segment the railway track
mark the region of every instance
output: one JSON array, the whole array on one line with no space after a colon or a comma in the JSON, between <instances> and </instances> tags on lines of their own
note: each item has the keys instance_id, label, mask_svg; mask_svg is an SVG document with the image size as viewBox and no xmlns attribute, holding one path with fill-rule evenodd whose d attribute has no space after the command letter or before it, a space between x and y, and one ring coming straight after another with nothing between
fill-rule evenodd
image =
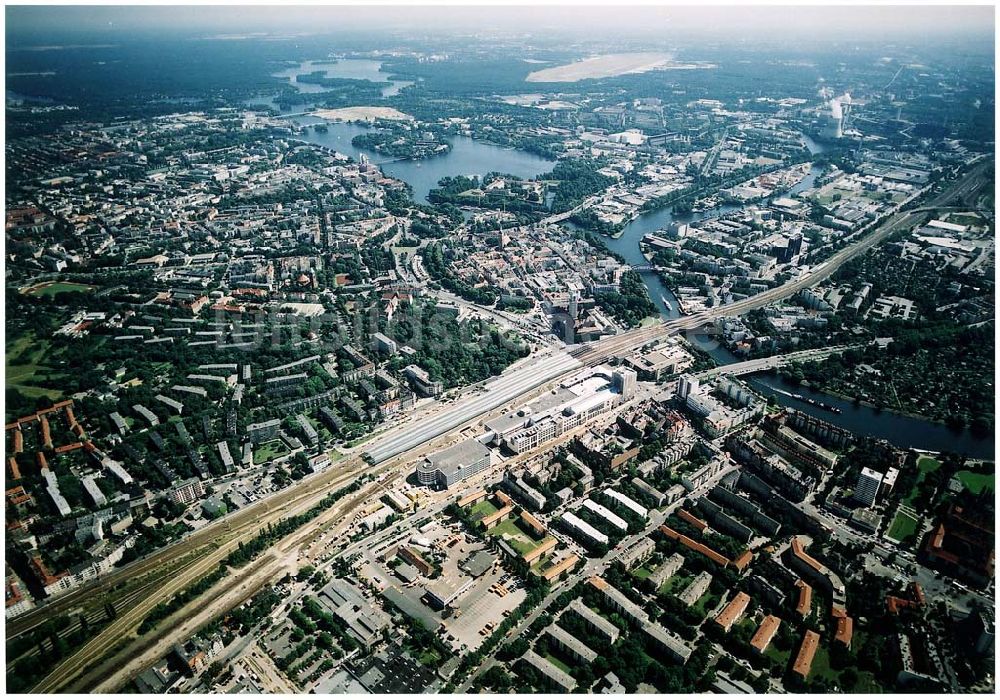
<instances>
[{"instance_id":1,"label":"railway track","mask_svg":"<svg viewBox=\"0 0 1000 700\"><path fill-rule=\"evenodd\" d=\"M135 630L158 603L167 601L216 569L230 553L237 549L238 539L234 537L207 556L201 558L186 568L180 575L168 577L159 587L148 587L145 592L153 588L156 594L141 598L135 597L133 606L124 611L94 637L78 649L35 687L32 692L57 692L72 683L89 668L99 667L100 661L117 642L128 637ZM311 507L311 500L320 500L327 494L312 492L299 497L283 508L273 510L274 515L260 523L259 528L274 524L284 516L287 507L307 505ZM330 485L331 489L346 485L357 476L353 471L341 475L339 481ZM344 504L356 508L362 495L350 499ZM256 568L262 565L260 557L244 567ZM292 542L300 545L302 534ZM293 538L301 529L287 536ZM338 504L332 507L339 509L344 506ZM160 624L165 626L168 621L163 620ZM274 558L274 553L265 556Z\"/></svg>"},{"instance_id":2,"label":"railway track","mask_svg":"<svg viewBox=\"0 0 1000 700\"><path fill-rule=\"evenodd\" d=\"M89 668L104 668L101 660L136 628L157 603L166 601L214 569L235 547L240 538L254 535L258 530L285 517L301 513L322 499L326 493L366 474L385 474L407 462L408 456L428 447L425 443L373 467L357 456L347 457L335 467L307 479L287 491L258 502L211 525L149 557L34 610L8 624L7 640L15 638L59 613L110 603L123 608L132 605L40 682L34 692L55 692L74 683L81 688L80 676ZM741 314L785 298L828 277L845 262L878 244L900 228L920 218L917 212L903 212L835 255L821 267L789 283L750 298L599 341L570 353L582 364L592 366L606 361L611 355L626 352L673 333L699 328L721 317ZM290 552L316 537L330 527L372 496L367 488L291 534L279 551ZM960 181L936 198L932 205L945 202L968 187L989 163L971 168ZM143 574L151 577L136 588L121 585ZM470 424L488 410L470 418L460 428ZM538 389L534 387L517 396L518 400ZM384 489L387 484L379 483L372 491ZM274 554L268 554L265 561L274 561ZM120 585L121 596L113 595ZM579 369L569 369L563 376Z\"/></svg>"}]
</instances>

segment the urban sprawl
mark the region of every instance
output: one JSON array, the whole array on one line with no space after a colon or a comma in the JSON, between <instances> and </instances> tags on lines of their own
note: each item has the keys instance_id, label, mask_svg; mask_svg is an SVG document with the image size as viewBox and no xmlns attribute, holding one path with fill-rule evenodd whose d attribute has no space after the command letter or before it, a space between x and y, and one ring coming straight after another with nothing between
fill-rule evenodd
<instances>
[{"instance_id":1,"label":"urban sprawl","mask_svg":"<svg viewBox=\"0 0 1000 700\"><path fill-rule=\"evenodd\" d=\"M489 59L516 65L521 87L468 88L476 56L416 49L329 56L272 66L272 91L101 114L73 101L8 95L6 226L6 582L7 688L13 692L777 692L991 691L994 648L993 360L994 262L993 140L935 112L941 102L992 110L992 55L985 79L926 57L852 64L804 87L790 78L732 94L692 88L738 60L615 59L632 73L568 83L545 75L561 63L523 47ZM429 168L469 145L520 149L543 163L536 174L450 172L420 197L392 164ZM887 439L846 415L908 421L964 440ZM329 77L316 66L381 61L384 83ZM323 144L346 128L342 149Z\"/></svg>"}]
</instances>

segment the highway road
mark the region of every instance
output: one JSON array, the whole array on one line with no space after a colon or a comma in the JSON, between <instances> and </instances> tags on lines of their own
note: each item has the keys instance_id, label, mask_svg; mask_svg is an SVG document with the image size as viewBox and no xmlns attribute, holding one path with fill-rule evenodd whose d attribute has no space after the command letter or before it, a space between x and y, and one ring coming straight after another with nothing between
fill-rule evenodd
<instances>
[{"instance_id":1,"label":"highway road","mask_svg":"<svg viewBox=\"0 0 1000 700\"><path fill-rule=\"evenodd\" d=\"M585 366L599 364L611 357L681 331L697 329L721 317L738 315L771 304L825 279L846 262L874 246L902 228L914 226L925 214L903 211L834 255L828 261L797 279L763 293L690 316L659 323L572 349L571 353L551 353L538 362L490 382L485 393L478 392L442 412L423 422L417 419L374 439L368 450L370 465L357 457L349 457L328 470L309 477L276 494L248 506L141 561L66 594L8 623L8 641L55 615L122 599L127 593L133 606L96 637L65 661L38 689L57 691L78 674L69 670L90 667L125 635L131 633L148 611L211 569L234 547L239 538L247 539L265 525L306 511L329 493L365 473L388 472L387 461L402 465L408 452L504 404L512 404L541 385ZM927 205L941 206L975 192L983 183L990 161L976 164ZM315 523L304 526L303 531L311 532Z\"/></svg>"}]
</instances>

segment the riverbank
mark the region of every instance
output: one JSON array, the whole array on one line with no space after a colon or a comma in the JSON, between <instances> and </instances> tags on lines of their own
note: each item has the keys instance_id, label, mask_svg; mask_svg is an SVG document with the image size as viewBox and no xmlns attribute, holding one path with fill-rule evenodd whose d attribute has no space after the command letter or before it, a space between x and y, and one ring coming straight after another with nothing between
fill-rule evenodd
<instances>
[{"instance_id":1,"label":"riverbank","mask_svg":"<svg viewBox=\"0 0 1000 700\"><path fill-rule=\"evenodd\" d=\"M801 411L860 435L884 439L900 448L933 451L946 451L960 453L972 458L993 460L995 455L995 435L975 435L968 429L955 429L936 421L887 409L880 410L870 405L855 402L851 399L837 396L787 380L787 376L771 371L747 375L745 379L758 392L774 398L780 405ZM841 413L833 413L782 394L792 390L839 409ZM737 360L730 359L731 353L720 347L708 352L719 366L723 366Z\"/></svg>"},{"instance_id":2,"label":"riverbank","mask_svg":"<svg viewBox=\"0 0 1000 700\"><path fill-rule=\"evenodd\" d=\"M820 393L846 401L858 406L862 406L870 409L877 413L885 412L904 417L923 421L944 427L951 428L944 420L901 409L884 406L879 406L841 393L824 387L817 387L807 383L798 385L817 393ZM783 378L790 376L779 368L770 370L766 373ZM989 437L989 435L984 435L980 437Z\"/></svg>"}]
</instances>

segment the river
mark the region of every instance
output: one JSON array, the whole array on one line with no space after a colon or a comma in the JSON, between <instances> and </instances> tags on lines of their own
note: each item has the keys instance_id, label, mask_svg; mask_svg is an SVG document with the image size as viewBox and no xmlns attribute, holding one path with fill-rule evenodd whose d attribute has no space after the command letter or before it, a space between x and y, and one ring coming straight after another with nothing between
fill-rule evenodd
<instances>
[{"instance_id":1,"label":"river","mask_svg":"<svg viewBox=\"0 0 1000 700\"><path fill-rule=\"evenodd\" d=\"M944 425L884 410L880 411L832 396L826 393L805 388L776 374L757 374L749 377L749 382L766 395L775 397L780 404L801 410L859 434L883 438L898 446L935 451L953 451L977 458L993 459L995 454L995 436L979 437L966 430L954 430ZM806 396L841 409L841 414L835 414L778 393L772 390L777 389Z\"/></svg>"},{"instance_id":2,"label":"river","mask_svg":"<svg viewBox=\"0 0 1000 700\"><path fill-rule=\"evenodd\" d=\"M977 458L993 459L994 455L994 437L976 437L968 431L956 431L937 423L853 404L829 395L785 383L778 375L762 374L748 377L748 381L767 396L775 396L779 404L798 409L859 434L883 438L899 446L935 451L958 451ZM482 174L493 171L506 172L529 178L549 171L555 162L525 152L502 148L464 137L452 137L453 148L448 154L419 161L386 162L382 167L386 173L409 183L418 201L425 202L427 193L442 176ZM738 208L730 204L710 211L674 216L669 208L643 214L630 223L618 239L604 238L607 247L619 254L630 264L643 265L648 262L641 253L639 242L646 233L661 229L675 221L684 223L720 215ZM309 129L301 138L358 158L364 153L376 163L380 156L353 147L350 140L367 128L358 124L334 123L326 134ZM677 299L654 272L640 272L651 296L666 317L674 318L679 315ZM730 364L741 360L710 338L690 335L689 339L707 352L720 364ZM842 410L840 414L825 411L776 392L775 388L810 396ZM820 169L814 166L806 178L784 194L793 195L812 187ZM319 119L303 118L297 121L303 124L321 123ZM820 152L821 147L806 141L813 153ZM670 304L669 308L662 302L664 297Z\"/></svg>"},{"instance_id":3,"label":"river","mask_svg":"<svg viewBox=\"0 0 1000 700\"><path fill-rule=\"evenodd\" d=\"M646 265L649 261L643 256L639 243L646 234L665 228L673 222L686 223L717 217L740 208L738 205L723 205L719 207L701 212L674 215L671 207L667 207L640 215L629 223L618 238L606 238L605 242L608 248L620 255L631 265ZM665 317L672 318L679 316L679 306L677 298L670 289L665 286L655 272L644 271L640 273L649 291L651 297L658 306ZM792 196L811 188L822 170L819 166L813 165L806 177L781 195ZM804 136L806 145L813 156L824 151L823 146ZM664 303L664 298L669 304Z\"/></svg>"},{"instance_id":4,"label":"river","mask_svg":"<svg viewBox=\"0 0 1000 700\"><path fill-rule=\"evenodd\" d=\"M757 373L743 378L763 395L775 398L780 405L797 409L855 433L884 439L899 447L935 451L951 451L965 454L973 458L993 459L995 455L995 436L978 436L965 429L955 430L942 424L885 410L881 411L802 386L776 373ZM687 334L687 339L710 355L720 366L743 361L708 335ZM801 395L840 409L841 413L834 413L785 395L776 390Z\"/></svg>"},{"instance_id":5,"label":"river","mask_svg":"<svg viewBox=\"0 0 1000 700\"><path fill-rule=\"evenodd\" d=\"M898 446L935 451L955 451L979 458L993 459L995 454L995 436L979 437L966 430L954 430L942 424L858 405L821 392L801 387L775 374L759 374L748 377L748 381L767 396L774 396L779 404L801 410L856 433L885 439ZM630 264L643 265L648 262L642 254L639 243L645 234L664 228L674 221L685 223L720 216L739 207L730 205L696 214L673 215L670 207L641 215L628 224L619 238L604 238L607 247L620 255ZM656 272L640 272L653 299L666 317L675 318L679 315L677 298L661 281ZM691 334L687 339L707 352L721 365L742 361L709 336ZM774 389L800 394L841 409L841 414L832 413L778 393ZM806 177L783 194L789 196L811 189L822 169L814 165ZM806 145L813 155L823 152L823 147L806 137ZM670 302L669 308L664 305L663 298Z\"/></svg>"}]
</instances>

